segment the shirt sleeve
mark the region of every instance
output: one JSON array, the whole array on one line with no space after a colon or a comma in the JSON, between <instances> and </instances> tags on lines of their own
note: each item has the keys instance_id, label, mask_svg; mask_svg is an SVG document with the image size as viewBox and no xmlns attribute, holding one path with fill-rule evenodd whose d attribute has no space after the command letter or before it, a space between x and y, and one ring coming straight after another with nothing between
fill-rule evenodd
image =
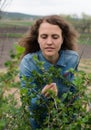
<instances>
[{"instance_id":1,"label":"shirt sleeve","mask_svg":"<svg viewBox=\"0 0 91 130\"><path fill-rule=\"evenodd\" d=\"M72 82L74 79L74 74L70 72L70 69L75 69L73 70L78 71L79 57L78 55L72 55L68 61L67 62L67 71L65 75L66 75L68 80Z\"/></svg>"},{"instance_id":2,"label":"shirt sleeve","mask_svg":"<svg viewBox=\"0 0 91 130\"><path fill-rule=\"evenodd\" d=\"M32 61L30 64L29 58L28 60L25 56L21 61L20 66L20 73L19 77L21 82L21 86L24 87L26 87L26 80L27 80L32 77L32 65L33 67L32 63L33 65ZM32 82L31 80L30 85Z\"/></svg>"}]
</instances>

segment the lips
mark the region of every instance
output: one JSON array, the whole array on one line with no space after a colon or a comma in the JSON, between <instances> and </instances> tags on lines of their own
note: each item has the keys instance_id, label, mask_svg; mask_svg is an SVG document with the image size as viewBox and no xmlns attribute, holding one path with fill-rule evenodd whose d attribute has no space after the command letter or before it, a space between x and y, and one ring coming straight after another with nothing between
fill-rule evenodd
<instances>
[{"instance_id":1,"label":"lips","mask_svg":"<svg viewBox=\"0 0 91 130\"><path fill-rule=\"evenodd\" d=\"M45 50L49 52L51 52L55 49L51 47L50 47L46 47Z\"/></svg>"},{"instance_id":2,"label":"lips","mask_svg":"<svg viewBox=\"0 0 91 130\"><path fill-rule=\"evenodd\" d=\"M51 47L46 47L45 49L49 50L53 50L55 48Z\"/></svg>"}]
</instances>

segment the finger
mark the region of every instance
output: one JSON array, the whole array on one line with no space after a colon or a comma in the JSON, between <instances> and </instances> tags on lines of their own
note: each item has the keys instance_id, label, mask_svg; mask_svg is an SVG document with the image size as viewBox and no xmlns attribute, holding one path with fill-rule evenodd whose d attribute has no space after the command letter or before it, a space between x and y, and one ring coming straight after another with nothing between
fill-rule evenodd
<instances>
[{"instance_id":1,"label":"finger","mask_svg":"<svg viewBox=\"0 0 91 130\"><path fill-rule=\"evenodd\" d=\"M43 95L45 95L45 97L49 97L51 95L47 92Z\"/></svg>"},{"instance_id":2,"label":"finger","mask_svg":"<svg viewBox=\"0 0 91 130\"><path fill-rule=\"evenodd\" d=\"M46 91L53 87L52 83L51 85L47 85L43 88L41 93L44 94L46 93Z\"/></svg>"},{"instance_id":3,"label":"finger","mask_svg":"<svg viewBox=\"0 0 91 130\"><path fill-rule=\"evenodd\" d=\"M58 91L57 86L54 86L49 89L53 91L54 91L54 92L57 97Z\"/></svg>"},{"instance_id":4,"label":"finger","mask_svg":"<svg viewBox=\"0 0 91 130\"><path fill-rule=\"evenodd\" d=\"M56 87L56 83L52 83L49 85L49 89L50 88L54 86Z\"/></svg>"},{"instance_id":5,"label":"finger","mask_svg":"<svg viewBox=\"0 0 91 130\"><path fill-rule=\"evenodd\" d=\"M44 94L49 90L53 90L53 91L57 92L57 88L56 83L52 83L48 85L47 85L43 88L41 93Z\"/></svg>"},{"instance_id":6,"label":"finger","mask_svg":"<svg viewBox=\"0 0 91 130\"><path fill-rule=\"evenodd\" d=\"M57 97L58 92L57 88L52 89L54 88L51 89L51 90Z\"/></svg>"},{"instance_id":7,"label":"finger","mask_svg":"<svg viewBox=\"0 0 91 130\"><path fill-rule=\"evenodd\" d=\"M42 92L40 93L44 94L47 90L49 86L50 85L46 85L42 90Z\"/></svg>"},{"instance_id":8,"label":"finger","mask_svg":"<svg viewBox=\"0 0 91 130\"><path fill-rule=\"evenodd\" d=\"M58 93L58 92L57 88L51 87L53 88L48 89L44 94L46 97L51 96L53 96L51 94L55 95L56 97Z\"/></svg>"}]
</instances>

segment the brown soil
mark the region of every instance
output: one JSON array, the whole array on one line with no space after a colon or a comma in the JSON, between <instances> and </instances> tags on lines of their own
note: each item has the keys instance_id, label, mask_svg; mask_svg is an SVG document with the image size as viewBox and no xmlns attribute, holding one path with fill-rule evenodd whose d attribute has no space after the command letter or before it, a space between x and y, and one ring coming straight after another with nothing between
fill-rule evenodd
<instances>
[{"instance_id":1,"label":"brown soil","mask_svg":"<svg viewBox=\"0 0 91 130\"><path fill-rule=\"evenodd\" d=\"M81 55L82 54L81 60L82 59L90 59L91 61L91 45L81 44L79 46L79 55Z\"/></svg>"},{"instance_id":2,"label":"brown soil","mask_svg":"<svg viewBox=\"0 0 91 130\"><path fill-rule=\"evenodd\" d=\"M4 34L11 33L15 34L13 33L23 33L27 31L28 29L28 27L20 27L12 26L14 27L10 26L12 27L8 26L8 27L3 28L5 27L0 27L0 36L2 39L3 35Z\"/></svg>"},{"instance_id":3,"label":"brown soil","mask_svg":"<svg viewBox=\"0 0 91 130\"><path fill-rule=\"evenodd\" d=\"M10 38L0 38L0 68L4 68L4 63L8 60L10 59L10 51L13 47L14 43L17 42L18 39Z\"/></svg>"}]
</instances>

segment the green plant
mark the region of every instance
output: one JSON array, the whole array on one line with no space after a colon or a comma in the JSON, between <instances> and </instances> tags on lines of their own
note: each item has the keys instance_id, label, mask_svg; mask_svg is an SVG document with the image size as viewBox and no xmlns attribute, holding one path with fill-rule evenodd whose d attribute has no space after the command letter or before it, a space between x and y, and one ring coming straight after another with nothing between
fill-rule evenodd
<instances>
[{"instance_id":1,"label":"green plant","mask_svg":"<svg viewBox=\"0 0 91 130\"><path fill-rule=\"evenodd\" d=\"M47 112L47 115L43 122L41 126L41 129L50 130L60 129L63 130L71 130L76 129L83 130L85 129L90 130L91 128L90 119L91 121L91 113L90 109L88 112L87 107L88 107L90 102L91 102L91 93L86 93L87 91L87 87L89 84L91 80L91 74L88 74L88 76L85 72L81 71L75 72L75 71L71 69L68 71L75 74L75 78L72 84L71 82L70 82L61 75L60 74L61 69L56 70L54 66L50 67L47 72L43 67L43 62L38 61L37 57L35 55L34 59L36 63L39 68L41 73L39 73L35 71L32 72L33 78L27 79L25 78L27 77L23 77L23 79L26 83L26 87L22 89L21 90L21 97L24 109L26 114L28 114L27 117L30 118L31 116L29 113L28 106L31 105L30 102L32 99L37 97L38 101L37 99L36 103L39 107L35 110L33 112L32 117L36 119L37 121L41 122L40 117L42 113ZM68 92L63 94L61 99L57 98L52 92L48 92L52 94L50 94L50 98L51 100L48 99L42 95L41 94L42 87L44 84L48 84L53 82L54 80L52 79L59 79L61 80L63 84L67 85L69 87L69 91ZM40 88L37 92L36 89L36 83ZM31 80L32 81L34 81L34 84L30 85ZM29 96L28 91L32 92L31 93ZM75 87L75 91L73 90Z\"/></svg>"},{"instance_id":2,"label":"green plant","mask_svg":"<svg viewBox=\"0 0 91 130\"><path fill-rule=\"evenodd\" d=\"M44 130L53 130L57 129L64 130L90 130L91 128L91 122L90 124L91 116L91 110L86 108L90 105L91 99L91 94L88 90L88 86L91 86L91 74L87 74L83 71L81 71L75 72L74 70L70 69L69 71L75 75L75 79L74 79L73 83L72 83L67 80L62 76L61 76L59 72L61 71L60 69L56 70L54 66L50 67L48 71L45 71L43 67L44 62L39 62L35 55L34 59L39 68L41 72L42 73L38 73L35 71L32 72L34 78L27 79L26 77L23 77L23 79L26 83L26 87L22 89L19 81L15 81L15 76L16 78L19 73L19 68L18 68L20 60L20 57L24 49L18 46L16 46L14 51L11 51L10 54L11 60L6 62L5 65L7 69L5 73L0 73L0 130L31 130L31 127L29 121L31 116L32 116L40 121L40 115L46 110L48 114L44 120L44 121L41 127ZM64 93L61 100L54 95L51 91L49 91L50 95L50 100L41 95L41 91L42 87L44 84L48 84L52 82L54 78L60 78L63 82L65 84L69 87L69 90L70 90L75 87L77 91L73 92L68 90L68 93ZM30 101L33 97L37 97L38 99L36 103L40 106L38 110L34 112L34 115L30 115L30 112L28 108L30 104ZM20 88L20 93L22 104L17 106L17 101L15 98L15 94ZM16 88L17 90L13 93L10 94L6 96L4 95L6 90L10 90L12 88ZM36 81L37 83L40 87L39 91L35 91L36 85L36 84L29 85L32 80ZM32 90L31 96L28 92L30 91Z\"/></svg>"},{"instance_id":3,"label":"green plant","mask_svg":"<svg viewBox=\"0 0 91 130\"><path fill-rule=\"evenodd\" d=\"M10 55L11 59L12 60L6 61L5 65L6 67L6 72L2 73L0 73L0 130L29 130L30 128L29 121L27 121L26 115L24 112L24 110L22 106L21 105L20 103L18 106L18 101L16 97L15 99L16 94L19 90L20 86L20 82L15 79L17 76L18 78L19 70L18 66L19 64L20 54L22 53L24 49L18 46L15 46L16 50L10 51ZM12 92L11 91L13 89L16 88L16 91ZM6 91L7 93L7 91L12 93L7 94ZM19 96L19 93L18 94ZM26 123L27 122L27 125Z\"/></svg>"}]
</instances>

